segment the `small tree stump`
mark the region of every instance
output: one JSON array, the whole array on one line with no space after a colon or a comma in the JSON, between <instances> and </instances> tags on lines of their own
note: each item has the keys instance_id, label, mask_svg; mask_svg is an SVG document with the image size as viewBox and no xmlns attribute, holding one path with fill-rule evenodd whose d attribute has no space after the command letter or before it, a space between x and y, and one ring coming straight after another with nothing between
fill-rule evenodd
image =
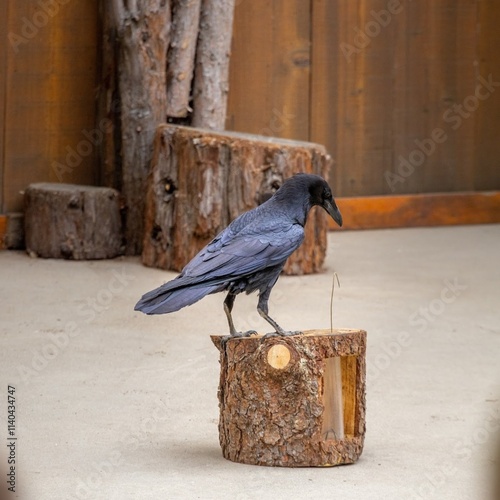
<instances>
[{"instance_id":1,"label":"small tree stump","mask_svg":"<svg viewBox=\"0 0 500 500\"><path fill-rule=\"evenodd\" d=\"M29 185L25 193L25 232L27 253L45 258L86 259L99 259L112 258L123 253L123 239L121 222L119 194L115 189L99 187L64 184L38 183Z\"/></svg>"},{"instance_id":2,"label":"small tree stump","mask_svg":"<svg viewBox=\"0 0 500 500\"><path fill-rule=\"evenodd\" d=\"M161 124L157 131L146 200L146 218L142 260L145 265L179 271L219 232L240 214L255 207L272 195L285 179L298 172L312 173L325 177L328 173L331 159L323 146L312 143L295 141L231 132L222 133L188 127ZM284 270L285 274L305 274L319 271L324 261L327 243L327 214L321 209L315 207L310 214L305 230L305 240L301 247L289 258Z\"/></svg>"},{"instance_id":3,"label":"small tree stump","mask_svg":"<svg viewBox=\"0 0 500 500\"><path fill-rule=\"evenodd\" d=\"M308 466L331 466L356 462L362 452L365 432L365 378L366 331L360 330L343 330L311 330L297 336L268 338L263 343L260 336L229 340L224 347L219 336L211 336L212 340L220 352L221 375L218 394L220 411L219 437L224 457L232 461L257 465L297 467Z\"/></svg>"}]
</instances>

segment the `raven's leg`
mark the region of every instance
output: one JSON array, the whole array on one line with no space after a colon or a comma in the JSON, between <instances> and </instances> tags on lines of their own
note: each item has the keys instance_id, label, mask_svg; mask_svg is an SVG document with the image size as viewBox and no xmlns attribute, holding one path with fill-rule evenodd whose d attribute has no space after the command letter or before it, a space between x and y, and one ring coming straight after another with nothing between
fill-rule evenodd
<instances>
[{"instance_id":1,"label":"raven's leg","mask_svg":"<svg viewBox=\"0 0 500 500\"><path fill-rule=\"evenodd\" d=\"M229 292L224 301L224 309L228 322L231 336L236 336L237 334L232 318L231 313L236 295L230 292Z\"/></svg>"},{"instance_id":2,"label":"raven's leg","mask_svg":"<svg viewBox=\"0 0 500 500\"><path fill-rule=\"evenodd\" d=\"M272 325L276 332L276 333L267 334L262 338L266 338L277 335L284 336L290 336L298 334L300 332L290 332L286 331L275 322L268 314L268 300L271 292L271 288L268 288L267 290L259 295L259 299L257 309L258 313L267 321Z\"/></svg>"},{"instance_id":3,"label":"raven's leg","mask_svg":"<svg viewBox=\"0 0 500 500\"><path fill-rule=\"evenodd\" d=\"M230 337L248 337L257 333L255 331L239 332L236 331L232 318L231 313L235 300L236 294L229 292L224 302L224 310L228 321L230 332Z\"/></svg>"}]
</instances>

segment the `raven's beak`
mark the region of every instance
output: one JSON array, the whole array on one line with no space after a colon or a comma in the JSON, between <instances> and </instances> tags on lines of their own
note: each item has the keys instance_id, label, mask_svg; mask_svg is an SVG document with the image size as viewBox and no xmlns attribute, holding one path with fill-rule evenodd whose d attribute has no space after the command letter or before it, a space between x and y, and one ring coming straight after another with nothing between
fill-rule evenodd
<instances>
[{"instance_id":1,"label":"raven's beak","mask_svg":"<svg viewBox=\"0 0 500 500\"><path fill-rule=\"evenodd\" d=\"M339 226L342 227L343 222L341 213L340 212L334 201L333 203L327 200L325 200L322 206Z\"/></svg>"}]
</instances>

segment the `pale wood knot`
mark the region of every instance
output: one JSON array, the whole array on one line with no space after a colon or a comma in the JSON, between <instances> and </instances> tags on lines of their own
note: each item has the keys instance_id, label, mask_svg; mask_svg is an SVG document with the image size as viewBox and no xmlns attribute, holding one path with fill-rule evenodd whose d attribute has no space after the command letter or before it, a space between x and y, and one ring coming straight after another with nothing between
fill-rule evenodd
<instances>
[{"instance_id":1,"label":"pale wood knot","mask_svg":"<svg viewBox=\"0 0 500 500\"><path fill-rule=\"evenodd\" d=\"M279 370L283 369L287 367L290 361L291 357L291 353L289 349L286 345L280 343L274 345L268 350L267 357L267 361L270 366L274 368Z\"/></svg>"}]
</instances>

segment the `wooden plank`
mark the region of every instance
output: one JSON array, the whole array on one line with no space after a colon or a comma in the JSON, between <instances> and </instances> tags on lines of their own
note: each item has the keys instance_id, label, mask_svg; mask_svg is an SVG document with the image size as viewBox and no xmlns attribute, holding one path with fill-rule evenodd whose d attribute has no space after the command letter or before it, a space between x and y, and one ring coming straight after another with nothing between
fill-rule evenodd
<instances>
[{"instance_id":1,"label":"wooden plank","mask_svg":"<svg viewBox=\"0 0 500 500\"><path fill-rule=\"evenodd\" d=\"M0 213L5 211L3 202L4 198L4 173L5 153L4 149L5 131L5 123L6 119L5 112L5 105L7 98L7 88L6 81L7 81L8 45L5 39L0 44L0 97L0 123L1 127L0 140ZM10 2L5 1L1 3L4 15L0 16L0 33L6 36L8 29L9 8ZM1 235L0 233L0 249L2 244Z\"/></svg>"},{"instance_id":2,"label":"wooden plank","mask_svg":"<svg viewBox=\"0 0 500 500\"><path fill-rule=\"evenodd\" d=\"M392 127L394 134L394 159L392 170L402 172L402 162L410 162L410 174L404 176L404 182L398 183L386 193L404 193L460 191L473 189L470 176L474 168L473 154L474 148L473 140L474 118L464 120L455 128L455 112L452 107L460 104L475 88L474 62L475 58L475 38L476 24L475 3L468 0L434 2L430 0L419 2L405 2L403 12L398 16L395 58L394 85L394 119ZM438 142L433 140L433 132L439 129L443 131Z\"/></svg>"},{"instance_id":3,"label":"wooden plank","mask_svg":"<svg viewBox=\"0 0 500 500\"><path fill-rule=\"evenodd\" d=\"M351 436L355 435L355 429L357 405L356 391L357 365L357 356L340 357L341 362L342 384L343 404L344 432L345 436Z\"/></svg>"},{"instance_id":4,"label":"wooden plank","mask_svg":"<svg viewBox=\"0 0 500 500\"><path fill-rule=\"evenodd\" d=\"M490 192L467 192L407 195L337 198L337 204L343 216L343 229L366 229L435 226L470 224L500 223L500 191ZM329 230L335 230L339 228L329 222Z\"/></svg>"},{"instance_id":5,"label":"wooden plank","mask_svg":"<svg viewBox=\"0 0 500 500\"><path fill-rule=\"evenodd\" d=\"M338 102L337 98L338 86L340 82L338 75L340 61L338 61L338 51L332 51L332 47L339 47L337 34L339 29L337 12L339 3L328 0L312 0L311 22L314 29L311 30L311 63L310 114L310 140L324 145L331 154L337 155L337 143L338 123L337 108ZM341 171L337 168L333 160L332 169L329 175L329 180L340 189L338 194L342 193L341 183L339 175Z\"/></svg>"},{"instance_id":6,"label":"wooden plank","mask_svg":"<svg viewBox=\"0 0 500 500\"><path fill-rule=\"evenodd\" d=\"M31 35L18 44L8 42L7 95L5 114L4 173L5 183L3 187L4 211L18 211L22 209L22 190L31 182L49 180L91 184L95 181L96 165L96 147L84 132L95 133L95 107L97 22L97 0L75 0L70 4L53 2L54 10L49 13L42 8L41 3L24 0L9 3L8 33L22 37L27 23L32 23ZM53 162L57 162L63 167L58 174ZM75 152L68 160L69 148Z\"/></svg>"},{"instance_id":7,"label":"wooden plank","mask_svg":"<svg viewBox=\"0 0 500 500\"><path fill-rule=\"evenodd\" d=\"M500 142L498 138L498 130L500 130L500 89L498 85L477 111L477 115L475 132L476 158L475 167L473 172L474 178L474 189L483 190L500 189ZM500 54L498 48L500 44L500 3L496 0L484 0L477 2L478 12L478 38L477 59L479 64L476 68L479 75L488 80L490 74L494 82L500 82L499 60Z\"/></svg>"},{"instance_id":8,"label":"wooden plank","mask_svg":"<svg viewBox=\"0 0 500 500\"><path fill-rule=\"evenodd\" d=\"M7 223L7 216L5 215L1 215L0 213L0 250L2 250L6 248Z\"/></svg>"},{"instance_id":9,"label":"wooden plank","mask_svg":"<svg viewBox=\"0 0 500 500\"><path fill-rule=\"evenodd\" d=\"M309 140L309 89L310 67L310 2L301 0L253 0L249 2L236 2L233 40L230 69L227 129L264 135L302 140Z\"/></svg>"}]
</instances>

